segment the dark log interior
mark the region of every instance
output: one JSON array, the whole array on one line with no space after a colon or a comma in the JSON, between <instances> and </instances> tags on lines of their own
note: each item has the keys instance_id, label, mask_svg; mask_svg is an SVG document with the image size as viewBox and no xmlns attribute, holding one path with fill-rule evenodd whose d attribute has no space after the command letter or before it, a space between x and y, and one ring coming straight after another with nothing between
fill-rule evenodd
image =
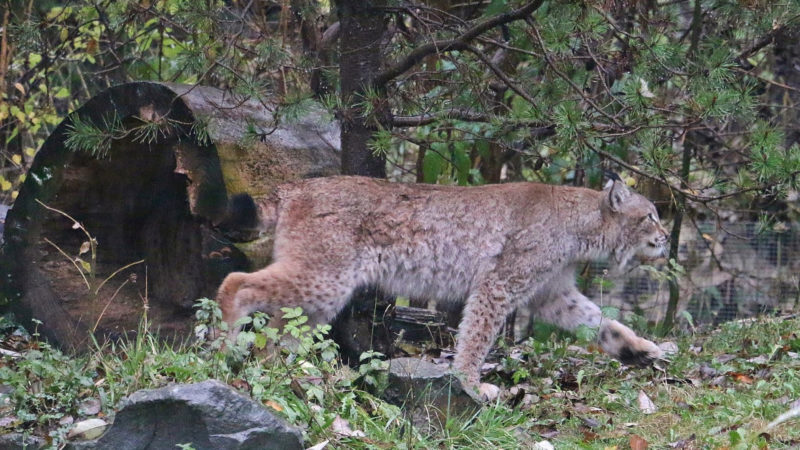
<instances>
[{"instance_id":1,"label":"dark log interior","mask_svg":"<svg viewBox=\"0 0 800 450\"><path fill-rule=\"evenodd\" d=\"M149 323L166 337L188 338L191 328L192 305L199 297L212 296L225 274L233 270L246 270L249 264L243 254L212 228L225 209L227 196L214 146L196 143L187 127L177 127L152 142L141 142L134 134L115 141L107 154L97 157L90 152L64 149L66 119L50 137L37 156L19 196L7 219L2 257L3 292L10 301L10 309L24 321L35 318L42 321L42 334L63 348L83 348L90 340L90 330L101 340L135 332L146 311ZM176 123L193 124L191 112L166 87L147 83L114 87L75 112L97 124L111 110L124 119L126 128L135 127L141 108L168 116ZM88 236L55 208L76 219L97 242L95 272L81 275L80 260L91 262L91 252L79 253Z\"/></svg>"}]
</instances>

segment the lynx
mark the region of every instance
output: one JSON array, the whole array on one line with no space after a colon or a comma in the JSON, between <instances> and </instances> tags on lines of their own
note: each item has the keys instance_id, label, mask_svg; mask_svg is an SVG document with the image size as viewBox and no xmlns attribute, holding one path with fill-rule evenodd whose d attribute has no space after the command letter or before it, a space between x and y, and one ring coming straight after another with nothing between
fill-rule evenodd
<instances>
[{"instance_id":1,"label":"lynx","mask_svg":"<svg viewBox=\"0 0 800 450\"><path fill-rule=\"evenodd\" d=\"M273 263L254 273L231 272L219 288L217 299L233 337L236 320L257 310L278 318L282 307L302 307L312 323L328 323L343 309L355 288L372 283L392 294L466 303L458 330L454 368L467 386L478 389L487 398L497 393L492 385L479 385L480 368L507 315L519 304L530 301L537 317L570 331L582 325L597 328L600 348L625 363L646 365L663 354L657 345L638 336L625 325L602 316L600 308L577 290L574 279L577 262L608 257L616 267L622 267L634 256L650 260L664 255L667 234L652 203L620 182L610 182L603 191L532 183L515 183L468 187L392 183L369 178L339 176L304 180L284 185L258 207L259 231L274 233ZM272 326L281 327L280 321L274 319Z\"/></svg>"}]
</instances>

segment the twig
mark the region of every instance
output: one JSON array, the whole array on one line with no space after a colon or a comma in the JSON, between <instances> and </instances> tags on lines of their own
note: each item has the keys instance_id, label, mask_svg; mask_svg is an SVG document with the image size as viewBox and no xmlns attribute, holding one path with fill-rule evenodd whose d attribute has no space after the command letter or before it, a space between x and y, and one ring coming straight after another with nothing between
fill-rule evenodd
<instances>
[{"instance_id":1,"label":"twig","mask_svg":"<svg viewBox=\"0 0 800 450\"><path fill-rule=\"evenodd\" d=\"M118 269L102 281L95 291L95 295L97 295L102 287L115 276L120 272L135 265L143 263L146 260L142 259L143 260L136 261L128 264Z\"/></svg>"},{"instance_id":2,"label":"twig","mask_svg":"<svg viewBox=\"0 0 800 450\"><path fill-rule=\"evenodd\" d=\"M57 245L47 238L45 236L44 241L52 246L71 262L76 268L83 279L86 285L88 290L91 290L91 286L88 280L84 274L82 269L73 258L68 255Z\"/></svg>"},{"instance_id":3,"label":"twig","mask_svg":"<svg viewBox=\"0 0 800 450\"><path fill-rule=\"evenodd\" d=\"M95 332L101 320L111 303L123 287L128 283L129 279L126 279L117 289L112 296L108 301L103 309L99 315L91 331L92 335Z\"/></svg>"}]
</instances>

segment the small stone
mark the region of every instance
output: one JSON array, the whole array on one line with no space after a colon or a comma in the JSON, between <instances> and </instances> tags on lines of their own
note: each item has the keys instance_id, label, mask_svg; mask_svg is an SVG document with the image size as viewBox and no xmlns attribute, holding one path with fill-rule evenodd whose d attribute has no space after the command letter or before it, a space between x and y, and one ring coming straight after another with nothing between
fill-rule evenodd
<instances>
[{"instance_id":1,"label":"small stone","mask_svg":"<svg viewBox=\"0 0 800 450\"><path fill-rule=\"evenodd\" d=\"M548 441L544 440L539 442L538 442L533 445L532 450L555 450L555 447Z\"/></svg>"},{"instance_id":2,"label":"small stone","mask_svg":"<svg viewBox=\"0 0 800 450\"><path fill-rule=\"evenodd\" d=\"M75 424L68 434L69 439L91 440L100 437L106 429L108 425L104 420L97 418L92 418L75 423Z\"/></svg>"}]
</instances>

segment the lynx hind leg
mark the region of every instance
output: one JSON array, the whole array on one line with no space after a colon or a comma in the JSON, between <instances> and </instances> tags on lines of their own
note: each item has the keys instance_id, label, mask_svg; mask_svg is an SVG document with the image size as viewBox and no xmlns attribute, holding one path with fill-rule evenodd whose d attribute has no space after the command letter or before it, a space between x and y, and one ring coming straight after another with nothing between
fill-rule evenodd
<instances>
[{"instance_id":1,"label":"lynx hind leg","mask_svg":"<svg viewBox=\"0 0 800 450\"><path fill-rule=\"evenodd\" d=\"M627 365L647 366L663 356L662 350L654 343L638 336L630 328L615 320L603 317L600 308L576 289L573 288L551 296L539 304L536 313L537 318L555 325L569 331L574 331L582 325L598 329L598 341L601 349Z\"/></svg>"},{"instance_id":2,"label":"lynx hind leg","mask_svg":"<svg viewBox=\"0 0 800 450\"><path fill-rule=\"evenodd\" d=\"M301 307L309 319L309 325L313 326L330 321L346 304L353 287L335 277L326 276L324 271L288 262L275 262L261 270L241 277L235 276L227 286L228 279L223 282L218 299L223 315L223 320L228 324L230 340L234 342L239 331L235 324L239 319L256 311L264 312L271 318L269 326L275 328L282 329L284 325L282 308L287 307L292 308Z\"/></svg>"}]
</instances>

